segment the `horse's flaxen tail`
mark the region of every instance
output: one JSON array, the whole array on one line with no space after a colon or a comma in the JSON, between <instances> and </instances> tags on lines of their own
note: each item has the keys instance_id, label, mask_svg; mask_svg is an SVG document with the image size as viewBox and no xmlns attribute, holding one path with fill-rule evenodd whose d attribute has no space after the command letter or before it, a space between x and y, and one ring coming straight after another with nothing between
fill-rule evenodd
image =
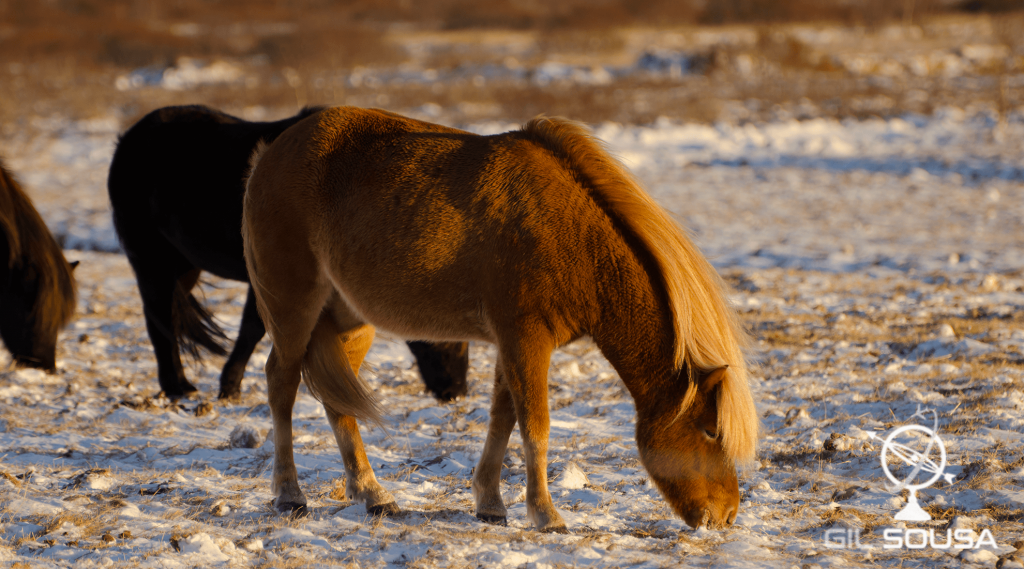
<instances>
[{"instance_id":1,"label":"horse's flaxen tail","mask_svg":"<svg viewBox=\"0 0 1024 569\"><path fill-rule=\"evenodd\" d=\"M198 361L201 357L198 347L202 347L213 353L219 355L226 355L227 351L220 341L226 341L227 337L223 330L217 325L212 316L199 302L192 293L179 284L175 284L171 308L173 333L180 347Z\"/></svg>"},{"instance_id":2,"label":"horse's flaxen tail","mask_svg":"<svg viewBox=\"0 0 1024 569\"><path fill-rule=\"evenodd\" d=\"M336 414L352 416L360 420L367 420L382 426L383 410L375 396L363 380L358 377L358 369L354 369L345 347L361 352L355 359L360 362L374 335L372 327L366 326L343 333L328 312L324 311L312 333L302 363L302 376L311 394L328 409Z\"/></svg>"},{"instance_id":3,"label":"horse's flaxen tail","mask_svg":"<svg viewBox=\"0 0 1024 569\"><path fill-rule=\"evenodd\" d=\"M676 333L675 363L678 369L688 369L692 378L682 404L682 413L692 404L697 394L696 378L699 374L728 364L729 370L719 394L719 424L724 450L737 462L747 462L754 458L759 428L759 420L748 383L748 373L743 349L749 341L736 314L729 305L722 279L677 223L643 190L641 185L624 166L608 153L603 144L582 125L563 119L540 117L523 126L523 132L557 156L608 215L619 222L641 242L658 265L673 313Z\"/></svg>"}]
</instances>

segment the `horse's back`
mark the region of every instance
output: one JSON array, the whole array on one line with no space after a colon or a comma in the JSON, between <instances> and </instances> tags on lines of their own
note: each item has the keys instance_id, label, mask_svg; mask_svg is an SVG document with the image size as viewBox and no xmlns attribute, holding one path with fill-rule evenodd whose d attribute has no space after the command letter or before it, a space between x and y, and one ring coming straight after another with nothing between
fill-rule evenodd
<instances>
[{"instance_id":1,"label":"horse's back","mask_svg":"<svg viewBox=\"0 0 1024 569\"><path fill-rule=\"evenodd\" d=\"M108 179L108 188L118 232L129 255L157 255L168 242L194 265L224 277L240 280L246 280L238 222L241 216L242 183L249 155L263 133L265 123L253 123L201 106L158 108L137 122L119 140Z\"/></svg>"},{"instance_id":2,"label":"horse's back","mask_svg":"<svg viewBox=\"0 0 1024 569\"><path fill-rule=\"evenodd\" d=\"M266 232L272 225L283 253L306 249L348 304L370 322L404 336L431 339L494 339L494 328L515 315L542 312L570 335L581 327L579 319L591 319L600 261L592 253L595 246L611 248L612 223L556 156L522 132L482 136L374 110L331 108L285 132L261 157L247 194L246 217L254 231Z\"/></svg>"}]
</instances>

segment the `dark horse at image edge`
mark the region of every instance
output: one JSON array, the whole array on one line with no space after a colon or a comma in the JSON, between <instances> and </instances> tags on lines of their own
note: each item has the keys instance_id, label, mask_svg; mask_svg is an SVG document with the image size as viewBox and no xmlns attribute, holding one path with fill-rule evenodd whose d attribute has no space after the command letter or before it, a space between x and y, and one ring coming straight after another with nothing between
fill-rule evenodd
<instances>
[{"instance_id":1,"label":"dark horse at image edge","mask_svg":"<svg viewBox=\"0 0 1024 569\"><path fill-rule=\"evenodd\" d=\"M27 196L0 162L0 337L18 365L55 371L57 333L71 320L76 303L76 288L72 273L74 266L67 262L60 247Z\"/></svg>"},{"instance_id":2,"label":"dark horse at image edge","mask_svg":"<svg viewBox=\"0 0 1024 569\"><path fill-rule=\"evenodd\" d=\"M322 109L305 107L297 116L274 122L250 122L201 106L164 107L147 114L120 137L110 169L108 187L115 227L138 282L148 331L157 360L160 388L170 397L187 396L197 390L185 377L180 357L181 348L198 358L200 347L224 356L225 334L191 292L203 270L229 280L248 282L241 233L242 205L249 158L260 139L269 144L288 127ZM465 394L469 346L464 342L437 344L409 342L427 388L443 402ZM236 342L221 374L219 399L239 397L246 363L266 330L256 308L254 294L250 285Z\"/></svg>"}]
</instances>

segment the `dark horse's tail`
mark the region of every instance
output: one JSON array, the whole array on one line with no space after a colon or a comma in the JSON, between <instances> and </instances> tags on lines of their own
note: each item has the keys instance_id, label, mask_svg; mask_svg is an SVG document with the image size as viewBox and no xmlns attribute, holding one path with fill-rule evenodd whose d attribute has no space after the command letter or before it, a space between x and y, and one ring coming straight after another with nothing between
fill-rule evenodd
<instances>
[{"instance_id":1,"label":"dark horse's tail","mask_svg":"<svg viewBox=\"0 0 1024 569\"><path fill-rule=\"evenodd\" d=\"M222 342L229 340L222 328L218 326L213 317L201 304L191 292L190 287L186 288L180 280L175 287L172 305L172 312L173 334L181 349L197 360L201 358L200 347L218 355L227 355L227 351Z\"/></svg>"}]
</instances>

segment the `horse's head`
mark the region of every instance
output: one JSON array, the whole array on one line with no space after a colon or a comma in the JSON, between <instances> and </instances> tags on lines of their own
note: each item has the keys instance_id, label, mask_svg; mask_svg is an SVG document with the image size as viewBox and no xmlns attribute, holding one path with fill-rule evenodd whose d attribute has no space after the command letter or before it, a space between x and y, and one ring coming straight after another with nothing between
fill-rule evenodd
<instances>
[{"instance_id":1,"label":"horse's head","mask_svg":"<svg viewBox=\"0 0 1024 569\"><path fill-rule=\"evenodd\" d=\"M51 284L52 277L43 276L40 268L33 263L18 264L0 272L0 303L4 307L0 312L0 336L17 364L52 371L56 370L55 361L57 334L67 320L63 314L74 308ZM74 266L66 263L69 276Z\"/></svg>"},{"instance_id":2,"label":"horse's head","mask_svg":"<svg viewBox=\"0 0 1024 569\"><path fill-rule=\"evenodd\" d=\"M716 527L731 525L735 519L739 503L739 490L735 463L724 449L719 428L719 390L728 373L728 367L721 367L699 377L692 401L687 403L681 414L678 398L673 405L668 401L656 410L638 417L637 430L637 441L640 457L650 476L675 512L694 528L705 526Z\"/></svg>"},{"instance_id":3,"label":"horse's head","mask_svg":"<svg viewBox=\"0 0 1024 569\"><path fill-rule=\"evenodd\" d=\"M0 333L7 348L18 364L50 370L55 369L55 355L56 335L47 333L39 324L35 309L40 293L40 277L35 267L30 265L14 267L7 271L6 277L0 285L0 302L4 306L0 313Z\"/></svg>"},{"instance_id":4,"label":"horse's head","mask_svg":"<svg viewBox=\"0 0 1024 569\"><path fill-rule=\"evenodd\" d=\"M72 271L74 267L67 262L60 247L27 196L0 163L0 308L0 337L18 364L50 370L55 370L55 348L58 331L71 319L76 301L76 292Z\"/></svg>"}]
</instances>

